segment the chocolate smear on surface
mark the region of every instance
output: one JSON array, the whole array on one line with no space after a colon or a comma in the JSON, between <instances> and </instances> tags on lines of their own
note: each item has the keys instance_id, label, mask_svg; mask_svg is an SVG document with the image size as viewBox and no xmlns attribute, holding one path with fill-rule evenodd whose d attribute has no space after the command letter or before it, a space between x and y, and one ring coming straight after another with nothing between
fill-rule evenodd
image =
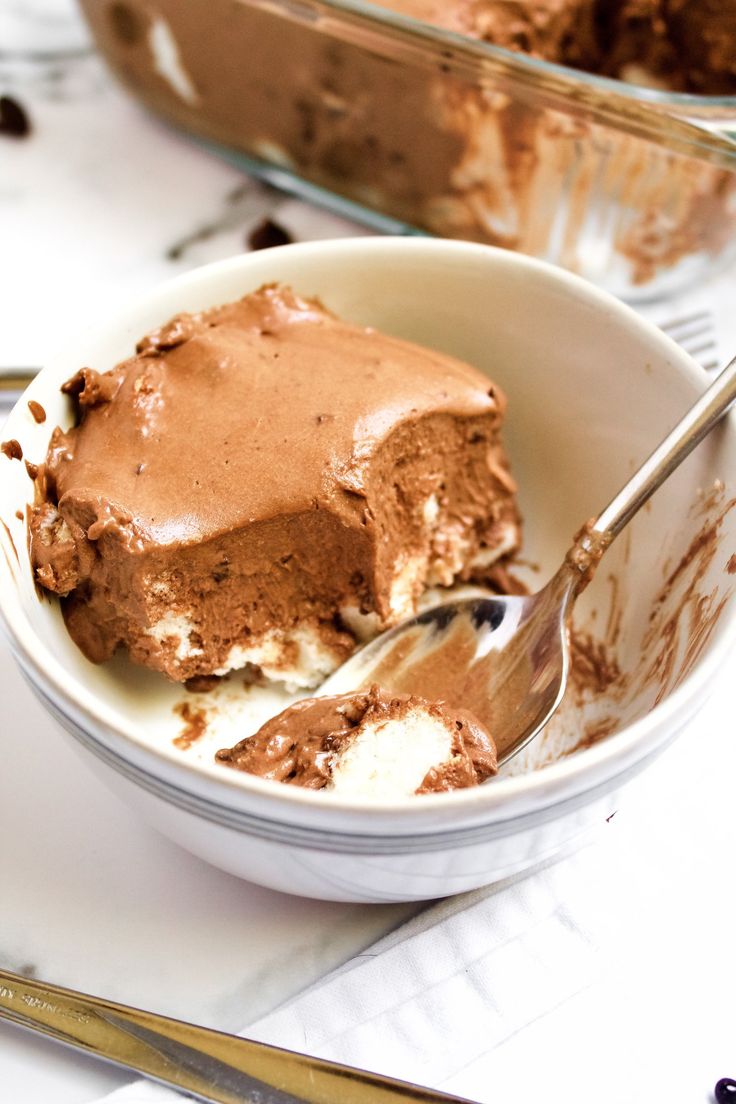
<instances>
[{"instance_id":1,"label":"chocolate smear on surface","mask_svg":"<svg viewBox=\"0 0 736 1104\"><path fill-rule=\"evenodd\" d=\"M46 413L44 407L39 403L34 400L28 400L28 408L37 425L46 421Z\"/></svg>"},{"instance_id":2,"label":"chocolate smear on surface","mask_svg":"<svg viewBox=\"0 0 736 1104\"><path fill-rule=\"evenodd\" d=\"M599 695L621 680L621 669L608 641L597 640L588 632L578 629L573 629L570 634L571 662L571 677L577 690L590 690Z\"/></svg>"},{"instance_id":3,"label":"chocolate smear on surface","mask_svg":"<svg viewBox=\"0 0 736 1104\"><path fill-rule=\"evenodd\" d=\"M614 733L621 724L620 719L613 717L605 717L588 725L584 734L572 747L568 748L562 753L563 757L567 757L579 751L592 747Z\"/></svg>"},{"instance_id":4,"label":"chocolate smear on surface","mask_svg":"<svg viewBox=\"0 0 736 1104\"><path fill-rule=\"evenodd\" d=\"M669 571L656 598L649 616L649 625L643 641L643 653L653 657L645 670L644 681L658 686L655 705L685 680L697 662L713 632L730 593L719 594L718 587L706 594L701 591L700 586L718 550L720 528L725 518L736 503L735 497L723 504L716 515L705 521L674 568Z\"/></svg>"},{"instance_id":5,"label":"chocolate smear on surface","mask_svg":"<svg viewBox=\"0 0 736 1104\"><path fill-rule=\"evenodd\" d=\"M611 645L615 645L620 637L622 618L624 610L620 595L620 579L615 575L611 573L608 577L608 581L611 586L611 597L608 618L604 636L607 642Z\"/></svg>"}]
</instances>

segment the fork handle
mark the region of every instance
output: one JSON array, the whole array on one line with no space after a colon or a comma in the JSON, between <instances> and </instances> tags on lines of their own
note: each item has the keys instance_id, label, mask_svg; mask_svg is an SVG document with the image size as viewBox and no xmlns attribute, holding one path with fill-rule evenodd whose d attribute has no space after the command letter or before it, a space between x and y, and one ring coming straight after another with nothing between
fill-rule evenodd
<instances>
[{"instance_id":1,"label":"fork handle","mask_svg":"<svg viewBox=\"0 0 736 1104\"><path fill-rule=\"evenodd\" d=\"M0 369L0 393L18 396L32 381L40 370L40 367L5 367Z\"/></svg>"},{"instance_id":2,"label":"fork handle","mask_svg":"<svg viewBox=\"0 0 736 1104\"><path fill-rule=\"evenodd\" d=\"M218 1104L405 1104L408 1100L416 1104L471 1103L462 1099L404 1082L151 1013L0 970L0 1017L136 1072L169 1087L181 1090L196 1100Z\"/></svg>"},{"instance_id":3,"label":"fork handle","mask_svg":"<svg viewBox=\"0 0 736 1104\"><path fill-rule=\"evenodd\" d=\"M736 357L719 374L715 380L616 495L597 518L588 522L578 535L575 544L567 555L567 563L579 569L585 582L609 545L659 487L713 428L736 399Z\"/></svg>"}]
</instances>

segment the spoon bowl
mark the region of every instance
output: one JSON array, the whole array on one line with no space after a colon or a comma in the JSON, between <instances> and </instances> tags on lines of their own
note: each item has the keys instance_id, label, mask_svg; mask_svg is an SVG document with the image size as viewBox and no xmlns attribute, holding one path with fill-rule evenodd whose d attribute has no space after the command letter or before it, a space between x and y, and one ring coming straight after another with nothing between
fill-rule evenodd
<instances>
[{"instance_id":1,"label":"spoon bowl","mask_svg":"<svg viewBox=\"0 0 736 1104\"><path fill-rule=\"evenodd\" d=\"M570 665L568 618L576 582L573 570L565 565L540 592L526 596L491 595L475 598L465 598L435 606L383 634L362 648L322 685L319 696L344 693L376 683L393 692L445 700L450 706L470 710L495 738L499 766L523 749L543 728L562 699Z\"/></svg>"}]
</instances>

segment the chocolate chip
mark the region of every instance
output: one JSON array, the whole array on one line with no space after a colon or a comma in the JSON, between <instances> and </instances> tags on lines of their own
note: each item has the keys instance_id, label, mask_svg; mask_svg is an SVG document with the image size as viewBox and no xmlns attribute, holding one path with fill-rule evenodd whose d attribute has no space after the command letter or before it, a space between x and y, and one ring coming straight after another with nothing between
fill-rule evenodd
<instances>
[{"instance_id":1,"label":"chocolate chip","mask_svg":"<svg viewBox=\"0 0 736 1104\"><path fill-rule=\"evenodd\" d=\"M39 403L34 400L28 400L28 406L29 410L36 423L40 424L46 421L46 413L44 407Z\"/></svg>"},{"instance_id":2,"label":"chocolate chip","mask_svg":"<svg viewBox=\"0 0 736 1104\"><path fill-rule=\"evenodd\" d=\"M0 96L0 134L20 138L27 136L31 130L31 125L27 112L18 101L9 96Z\"/></svg>"},{"instance_id":3,"label":"chocolate chip","mask_svg":"<svg viewBox=\"0 0 736 1104\"><path fill-rule=\"evenodd\" d=\"M111 23L113 32L118 39L126 45L133 45L141 39L142 33L141 24L137 13L124 3L113 3L108 10L108 17Z\"/></svg>"},{"instance_id":4,"label":"chocolate chip","mask_svg":"<svg viewBox=\"0 0 736 1104\"><path fill-rule=\"evenodd\" d=\"M247 239L248 248L255 251L290 244L293 240L292 236L281 226L267 217L249 232Z\"/></svg>"},{"instance_id":5,"label":"chocolate chip","mask_svg":"<svg viewBox=\"0 0 736 1104\"><path fill-rule=\"evenodd\" d=\"M723 1078L718 1081L714 1089L714 1093L716 1104L734 1104L736 1101L736 1080L729 1078Z\"/></svg>"}]
</instances>

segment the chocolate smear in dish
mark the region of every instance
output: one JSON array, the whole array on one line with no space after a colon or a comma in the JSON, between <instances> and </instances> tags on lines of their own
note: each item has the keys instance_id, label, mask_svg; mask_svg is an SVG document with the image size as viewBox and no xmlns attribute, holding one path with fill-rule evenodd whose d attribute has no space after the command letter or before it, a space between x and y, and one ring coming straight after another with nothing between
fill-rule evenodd
<instances>
[{"instance_id":1,"label":"chocolate smear in dish","mask_svg":"<svg viewBox=\"0 0 736 1104\"><path fill-rule=\"evenodd\" d=\"M181 702L174 707L174 712L178 714L184 723L184 727L179 735L173 739L173 743L182 750L186 750L205 734L207 727L207 715L203 710L192 706L189 702Z\"/></svg>"}]
</instances>

